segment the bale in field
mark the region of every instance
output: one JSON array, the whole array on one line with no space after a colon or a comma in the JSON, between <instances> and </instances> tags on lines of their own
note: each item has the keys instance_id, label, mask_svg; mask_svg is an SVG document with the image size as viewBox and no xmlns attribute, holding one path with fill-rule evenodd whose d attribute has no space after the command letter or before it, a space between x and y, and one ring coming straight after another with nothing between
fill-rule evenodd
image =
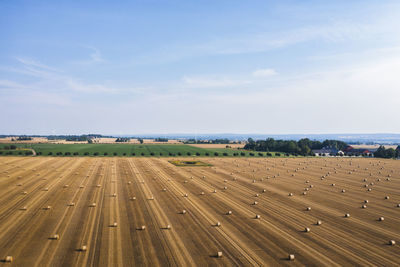
<instances>
[{"instance_id":1,"label":"bale in field","mask_svg":"<svg viewBox=\"0 0 400 267\"><path fill-rule=\"evenodd\" d=\"M90 207L96 207L96 203L92 203L91 202Z\"/></svg>"},{"instance_id":2,"label":"bale in field","mask_svg":"<svg viewBox=\"0 0 400 267\"><path fill-rule=\"evenodd\" d=\"M293 254L289 254L288 257L289 262L290 261L294 261L295 257Z\"/></svg>"},{"instance_id":3,"label":"bale in field","mask_svg":"<svg viewBox=\"0 0 400 267\"><path fill-rule=\"evenodd\" d=\"M347 212L344 217L347 218L351 217L350 216L349 212L348 214Z\"/></svg>"},{"instance_id":4,"label":"bale in field","mask_svg":"<svg viewBox=\"0 0 400 267\"><path fill-rule=\"evenodd\" d=\"M306 209L307 211L311 211L311 207L307 207Z\"/></svg>"},{"instance_id":5,"label":"bale in field","mask_svg":"<svg viewBox=\"0 0 400 267\"><path fill-rule=\"evenodd\" d=\"M136 200L136 197L131 197L130 200Z\"/></svg>"},{"instance_id":6,"label":"bale in field","mask_svg":"<svg viewBox=\"0 0 400 267\"><path fill-rule=\"evenodd\" d=\"M396 244L395 240L390 240L389 243L389 245L394 246Z\"/></svg>"},{"instance_id":7,"label":"bale in field","mask_svg":"<svg viewBox=\"0 0 400 267\"><path fill-rule=\"evenodd\" d=\"M287 195L292 196L293 196L293 193L290 193Z\"/></svg>"},{"instance_id":8,"label":"bale in field","mask_svg":"<svg viewBox=\"0 0 400 267\"><path fill-rule=\"evenodd\" d=\"M229 210L227 213L227 215L231 215L232 213L233 212Z\"/></svg>"},{"instance_id":9,"label":"bale in field","mask_svg":"<svg viewBox=\"0 0 400 267\"><path fill-rule=\"evenodd\" d=\"M322 221L318 220L316 224L317 225L321 225L322 223Z\"/></svg>"},{"instance_id":10,"label":"bale in field","mask_svg":"<svg viewBox=\"0 0 400 267\"><path fill-rule=\"evenodd\" d=\"M255 219L260 219L260 215L258 214L256 214Z\"/></svg>"},{"instance_id":11,"label":"bale in field","mask_svg":"<svg viewBox=\"0 0 400 267\"><path fill-rule=\"evenodd\" d=\"M13 257L11 256L6 256L4 260L4 262L9 262L10 264L13 260Z\"/></svg>"},{"instance_id":12,"label":"bale in field","mask_svg":"<svg viewBox=\"0 0 400 267\"><path fill-rule=\"evenodd\" d=\"M381 217L377 220L381 221L384 221L384 217Z\"/></svg>"},{"instance_id":13,"label":"bale in field","mask_svg":"<svg viewBox=\"0 0 400 267\"><path fill-rule=\"evenodd\" d=\"M50 237L49 239L55 240L59 240L59 238L60 238L58 234L55 234L51 236Z\"/></svg>"},{"instance_id":14,"label":"bale in field","mask_svg":"<svg viewBox=\"0 0 400 267\"><path fill-rule=\"evenodd\" d=\"M182 210L181 214L186 214L186 210Z\"/></svg>"},{"instance_id":15,"label":"bale in field","mask_svg":"<svg viewBox=\"0 0 400 267\"><path fill-rule=\"evenodd\" d=\"M388 198L389 200L389 196L385 196L386 201Z\"/></svg>"},{"instance_id":16,"label":"bale in field","mask_svg":"<svg viewBox=\"0 0 400 267\"><path fill-rule=\"evenodd\" d=\"M304 232L310 232L311 231L310 228L306 227L304 230Z\"/></svg>"},{"instance_id":17,"label":"bale in field","mask_svg":"<svg viewBox=\"0 0 400 267\"><path fill-rule=\"evenodd\" d=\"M84 245L82 246L77 250L82 252L87 251L87 247L88 246Z\"/></svg>"}]
</instances>

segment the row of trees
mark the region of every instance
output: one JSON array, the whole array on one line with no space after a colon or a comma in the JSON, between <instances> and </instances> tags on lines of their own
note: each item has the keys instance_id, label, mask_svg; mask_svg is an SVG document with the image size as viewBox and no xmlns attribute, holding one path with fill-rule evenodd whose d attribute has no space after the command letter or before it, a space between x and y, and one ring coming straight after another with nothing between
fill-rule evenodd
<instances>
[{"instance_id":1,"label":"row of trees","mask_svg":"<svg viewBox=\"0 0 400 267\"><path fill-rule=\"evenodd\" d=\"M234 144L238 143L236 141L232 142L229 139L225 138L223 139L219 139L207 140L203 140L189 139L183 142L186 144Z\"/></svg>"},{"instance_id":2,"label":"row of trees","mask_svg":"<svg viewBox=\"0 0 400 267\"><path fill-rule=\"evenodd\" d=\"M391 148L385 149L385 147L384 146L380 146L374 154L375 157L380 158L400 158L400 145L395 149Z\"/></svg>"},{"instance_id":3,"label":"row of trees","mask_svg":"<svg viewBox=\"0 0 400 267\"><path fill-rule=\"evenodd\" d=\"M324 147L335 148L333 149L342 150L348 146L345 142L336 140L326 140L322 142L308 139L309 138L300 139L299 141L289 140L276 140L272 138L269 138L265 140L259 140L255 141L250 137L247 144L243 148L247 150L264 151L278 151L291 154L298 155L305 155L303 156L312 155L312 149L320 149Z\"/></svg>"}]
</instances>

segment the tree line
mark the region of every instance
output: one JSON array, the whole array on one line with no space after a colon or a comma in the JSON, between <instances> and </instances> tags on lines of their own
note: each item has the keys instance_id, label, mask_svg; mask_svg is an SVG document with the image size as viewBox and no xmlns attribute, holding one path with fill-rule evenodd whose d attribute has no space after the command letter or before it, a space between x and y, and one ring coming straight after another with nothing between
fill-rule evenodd
<instances>
[{"instance_id":1,"label":"tree line","mask_svg":"<svg viewBox=\"0 0 400 267\"><path fill-rule=\"evenodd\" d=\"M385 149L385 147L384 146L380 146L374 154L374 157L381 158L400 158L400 145L395 149L391 148Z\"/></svg>"},{"instance_id":2,"label":"tree line","mask_svg":"<svg viewBox=\"0 0 400 267\"><path fill-rule=\"evenodd\" d=\"M243 148L247 150L264 151L276 151L293 154L294 155L304 155L302 156L313 155L312 150L316 149L320 149L326 147L333 148L338 150L342 150L348 146L345 142L337 140L326 140L322 142L305 138L298 141L290 140L276 140L272 138L268 138L265 140L259 140L255 141L250 137L247 144Z\"/></svg>"}]
</instances>

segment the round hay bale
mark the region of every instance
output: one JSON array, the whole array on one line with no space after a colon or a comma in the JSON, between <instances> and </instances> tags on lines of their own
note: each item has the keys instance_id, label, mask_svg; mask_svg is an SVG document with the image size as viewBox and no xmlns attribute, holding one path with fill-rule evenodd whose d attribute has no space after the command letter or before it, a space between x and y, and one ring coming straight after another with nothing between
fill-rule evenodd
<instances>
[{"instance_id":1,"label":"round hay bale","mask_svg":"<svg viewBox=\"0 0 400 267\"><path fill-rule=\"evenodd\" d=\"M345 215L345 218L349 218L350 216L349 212L348 214L347 212Z\"/></svg>"},{"instance_id":2,"label":"round hay bale","mask_svg":"<svg viewBox=\"0 0 400 267\"><path fill-rule=\"evenodd\" d=\"M145 230L146 228L145 224L144 226L143 224L140 229L141 230Z\"/></svg>"},{"instance_id":3,"label":"round hay bale","mask_svg":"<svg viewBox=\"0 0 400 267\"><path fill-rule=\"evenodd\" d=\"M305 195L308 193L306 192L301 193L304 195Z\"/></svg>"},{"instance_id":4,"label":"round hay bale","mask_svg":"<svg viewBox=\"0 0 400 267\"><path fill-rule=\"evenodd\" d=\"M136 197L131 197L130 200L136 200Z\"/></svg>"},{"instance_id":5,"label":"round hay bale","mask_svg":"<svg viewBox=\"0 0 400 267\"><path fill-rule=\"evenodd\" d=\"M185 192L184 197L188 197L188 194L186 193Z\"/></svg>"},{"instance_id":6,"label":"round hay bale","mask_svg":"<svg viewBox=\"0 0 400 267\"><path fill-rule=\"evenodd\" d=\"M92 203L91 205L90 203L90 207L96 207L96 203Z\"/></svg>"},{"instance_id":7,"label":"round hay bale","mask_svg":"<svg viewBox=\"0 0 400 267\"><path fill-rule=\"evenodd\" d=\"M101 184L97 184L96 187L99 187L97 188L101 187Z\"/></svg>"},{"instance_id":8,"label":"round hay bale","mask_svg":"<svg viewBox=\"0 0 400 267\"><path fill-rule=\"evenodd\" d=\"M294 261L295 259L295 255L293 254L289 254L288 257L289 262L290 261Z\"/></svg>"},{"instance_id":9,"label":"round hay bale","mask_svg":"<svg viewBox=\"0 0 400 267\"><path fill-rule=\"evenodd\" d=\"M332 183L331 186L335 186L335 183Z\"/></svg>"},{"instance_id":10,"label":"round hay bale","mask_svg":"<svg viewBox=\"0 0 400 267\"><path fill-rule=\"evenodd\" d=\"M60 236L57 234L53 234L55 235L50 236L50 239L55 240L59 240Z\"/></svg>"},{"instance_id":11,"label":"round hay bale","mask_svg":"<svg viewBox=\"0 0 400 267\"><path fill-rule=\"evenodd\" d=\"M344 189L343 188L341 192L344 193L347 191Z\"/></svg>"},{"instance_id":12,"label":"round hay bale","mask_svg":"<svg viewBox=\"0 0 400 267\"><path fill-rule=\"evenodd\" d=\"M22 210L24 211L27 210L27 207L25 206L19 209Z\"/></svg>"},{"instance_id":13,"label":"round hay bale","mask_svg":"<svg viewBox=\"0 0 400 267\"><path fill-rule=\"evenodd\" d=\"M292 196L293 196L293 193L290 193L287 195Z\"/></svg>"},{"instance_id":14,"label":"round hay bale","mask_svg":"<svg viewBox=\"0 0 400 267\"><path fill-rule=\"evenodd\" d=\"M75 206L75 203L74 202L70 202L69 204L68 202L68 206Z\"/></svg>"},{"instance_id":15,"label":"round hay bale","mask_svg":"<svg viewBox=\"0 0 400 267\"><path fill-rule=\"evenodd\" d=\"M206 193L202 192L199 194L203 195Z\"/></svg>"},{"instance_id":16,"label":"round hay bale","mask_svg":"<svg viewBox=\"0 0 400 267\"><path fill-rule=\"evenodd\" d=\"M50 210L51 208L51 206L47 206L43 209L46 210Z\"/></svg>"},{"instance_id":17,"label":"round hay bale","mask_svg":"<svg viewBox=\"0 0 400 267\"><path fill-rule=\"evenodd\" d=\"M258 203L259 202L255 201L254 200L253 205L257 205Z\"/></svg>"},{"instance_id":18,"label":"round hay bale","mask_svg":"<svg viewBox=\"0 0 400 267\"><path fill-rule=\"evenodd\" d=\"M400 207L400 203L396 205L398 206L396 207Z\"/></svg>"},{"instance_id":19,"label":"round hay bale","mask_svg":"<svg viewBox=\"0 0 400 267\"><path fill-rule=\"evenodd\" d=\"M228 189L226 185L224 188L224 190L227 190Z\"/></svg>"},{"instance_id":20,"label":"round hay bale","mask_svg":"<svg viewBox=\"0 0 400 267\"><path fill-rule=\"evenodd\" d=\"M216 193L217 191L218 190L214 189L213 193Z\"/></svg>"},{"instance_id":21,"label":"round hay bale","mask_svg":"<svg viewBox=\"0 0 400 267\"><path fill-rule=\"evenodd\" d=\"M255 217L255 219L260 219L260 215L258 213Z\"/></svg>"},{"instance_id":22,"label":"round hay bale","mask_svg":"<svg viewBox=\"0 0 400 267\"><path fill-rule=\"evenodd\" d=\"M4 260L4 262L9 262L10 264L13 260L13 257L11 256L6 256Z\"/></svg>"},{"instance_id":23,"label":"round hay bale","mask_svg":"<svg viewBox=\"0 0 400 267\"><path fill-rule=\"evenodd\" d=\"M214 225L217 226L221 226L221 224L222 223L218 222Z\"/></svg>"},{"instance_id":24,"label":"round hay bale","mask_svg":"<svg viewBox=\"0 0 400 267\"><path fill-rule=\"evenodd\" d=\"M168 190L165 188L164 187L162 191L165 192Z\"/></svg>"},{"instance_id":25,"label":"round hay bale","mask_svg":"<svg viewBox=\"0 0 400 267\"><path fill-rule=\"evenodd\" d=\"M394 246L396 244L395 240L390 240L389 243L389 245Z\"/></svg>"},{"instance_id":26,"label":"round hay bale","mask_svg":"<svg viewBox=\"0 0 400 267\"><path fill-rule=\"evenodd\" d=\"M87 247L88 246L84 245L78 250L82 252L87 251Z\"/></svg>"},{"instance_id":27,"label":"round hay bale","mask_svg":"<svg viewBox=\"0 0 400 267\"><path fill-rule=\"evenodd\" d=\"M262 192L265 193L266 191L266 189L263 189Z\"/></svg>"},{"instance_id":28,"label":"round hay bale","mask_svg":"<svg viewBox=\"0 0 400 267\"><path fill-rule=\"evenodd\" d=\"M306 227L304 231L306 232L310 232L311 231L310 228Z\"/></svg>"},{"instance_id":29,"label":"round hay bale","mask_svg":"<svg viewBox=\"0 0 400 267\"><path fill-rule=\"evenodd\" d=\"M388 200L389 198L389 196L385 196L385 199Z\"/></svg>"},{"instance_id":30,"label":"round hay bale","mask_svg":"<svg viewBox=\"0 0 400 267\"><path fill-rule=\"evenodd\" d=\"M384 217L381 217L377 220L381 221L384 221Z\"/></svg>"},{"instance_id":31,"label":"round hay bale","mask_svg":"<svg viewBox=\"0 0 400 267\"><path fill-rule=\"evenodd\" d=\"M366 205L362 205L362 208L365 209L368 207Z\"/></svg>"},{"instance_id":32,"label":"round hay bale","mask_svg":"<svg viewBox=\"0 0 400 267\"><path fill-rule=\"evenodd\" d=\"M219 253L218 251L216 257L219 258L223 257L222 256L222 252L219 251Z\"/></svg>"},{"instance_id":33,"label":"round hay bale","mask_svg":"<svg viewBox=\"0 0 400 267\"><path fill-rule=\"evenodd\" d=\"M317 225L321 225L322 223L322 221L318 220L316 224Z\"/></svg>"},{"instance_id":34,"label":"round hay bale","mask_svg":"<svg viewBox=\"0 0 400 267\"><path fill-rule=\"evenodd\" d=\"M117 222L115 222L110 226L113 227L117 227L118 223L117 225Z\"/></svg>"},{"instance_id":35,"label":"round hay bale","mask_svg":"<svg viewBox=\"0 0 400 267\"><path fill-rule=\"evenodd\" d=\"M311 211L311 207L307 207L306 209L307 211Z\"/></svg>"},{"instance_id":36,"label":"round hay bale","mask_svg":"<svg viewBox=\"0 0 400 267\"><path fill-rule=\"evenodd\" d=\"M186 210L181 210L183 211L180 213L185 214L187 213Z\"/></svg>"},{"instance_id":37,"label":"round hay bale","mask_svg":"<svg viewBox=\"0 0 400 267\"><path fill-rule=\"evenodd\" d=\"M228 211L227 214L227 215L231 215L232 213L232 211Z\"/></svg>"},{"instance_id":38,"label":"round hay bale","mask_svg":"<svg viewBox=\"0 0 400 267\"><path fill-rule=\"evenodd\" d=\"M367 189L368 193L369 192L373 190L370 188Z\"/></svg>"},{"instance_id":39,"label":"round hay bale","mask_svg":"<svg viewBox=\"0 0 400 267\"><path fill-rule=\"evenodd\" d=\"M62 186L65 188L68 188L70 186L66 184L67 185Z\"/></svg>"}]
</instances>

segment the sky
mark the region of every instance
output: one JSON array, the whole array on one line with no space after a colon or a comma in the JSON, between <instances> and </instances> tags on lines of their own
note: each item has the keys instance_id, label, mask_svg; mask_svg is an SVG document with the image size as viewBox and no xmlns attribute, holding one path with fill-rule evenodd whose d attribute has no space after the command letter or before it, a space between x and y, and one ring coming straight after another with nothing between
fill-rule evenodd
<instances>
[{"instance_id":1,"label":"sky","mask_svg":"<svg viewBox=\"0 0 400 267\"><path fill-rule=\"evenodd\" d=\"M140 134L205 133L311 134L316 133L400 133L400 1L342 0L329 1L295 0L260 1L218 0L195 0L87 1L36 1L2 0L0 4L0 134L83 134L88 133L128 135Z\"/></svg>"}]
</instances>

